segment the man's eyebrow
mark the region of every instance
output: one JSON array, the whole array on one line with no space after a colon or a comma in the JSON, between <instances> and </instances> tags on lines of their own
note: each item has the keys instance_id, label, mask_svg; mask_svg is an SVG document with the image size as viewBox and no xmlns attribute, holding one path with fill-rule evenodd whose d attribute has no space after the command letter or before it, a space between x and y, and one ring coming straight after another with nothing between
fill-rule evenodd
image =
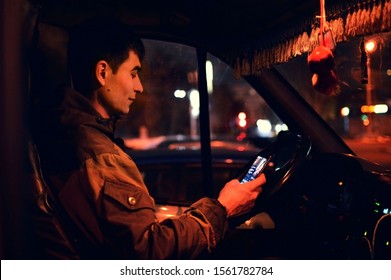
<instances>
[{"instance_id":1,"label":"man's eyebrow","mask_svg":"<svg viewBox=\"0 0 391 280\"><path fill-rule=\"evenodd\" d=\"M141 72L142 69L141 66L136 66L131 70L134 71L136 70L137 72Z\"/></svg>"}]
</instances>

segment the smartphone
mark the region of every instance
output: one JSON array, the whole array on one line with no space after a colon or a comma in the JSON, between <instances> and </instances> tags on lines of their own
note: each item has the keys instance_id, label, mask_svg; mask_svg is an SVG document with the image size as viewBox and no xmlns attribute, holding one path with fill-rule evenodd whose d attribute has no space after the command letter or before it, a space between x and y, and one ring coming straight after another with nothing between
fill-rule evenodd
<instances>
[{"instance_id":1,"label":"smartphone","mask_svg":"<svg viewBox=\"0 0 391 280\"><path fill-rule=\"evenodd\" d=\"M245 174L240 181L240 183L245 183L255 179L257 177L261 174L267 165L270 160L271 157L266 158L258 155L248 170Z\"/></svg>"}]
</instances>

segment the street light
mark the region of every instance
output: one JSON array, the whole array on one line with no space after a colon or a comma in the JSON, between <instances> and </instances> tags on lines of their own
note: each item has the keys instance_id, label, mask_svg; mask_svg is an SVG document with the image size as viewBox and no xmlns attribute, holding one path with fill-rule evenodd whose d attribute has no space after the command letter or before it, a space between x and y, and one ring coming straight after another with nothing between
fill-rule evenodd
<instances>
[{"instance_id":1,"label":"street light","mask_svg":"<svg viewBox=\"0 0 391 280\"><path fill-rule=\"evenodd\" d=\"M375 40L372 39L366 42L365 43L365 49L367 53L372 53L377 50L377 45Z\"/></svg>"},{"instance_id":2,"label":"street light","mask_svg":"<svg viewBox=\"0 0 391 280\"><path fill-rule=\"evenodd\" d=\"M199 91L195 89L193 89L189 92L190 108L190 134L193 138L194 137L198 135L197 122L200 112L200 104Z\"/></svg>"},{"instance_id":3,"label":"street light","mask_svg":"<svg viewBox=\"0 0 391 280\"><path fill-rule=\"evenodd\" d=\"M377 48L377 44L375 40L372 39L364 42L363 38L364 49L361 51L366 52L362 54L366 57L366 62L365 67L367 71L366 93L366 105L371 107L372 103L372 88L373 90L371 67L371 54L375 52ZM368 136L372 136L373 130L372 132L373 120L373 115L374 114L370 113L370 120L368 117L367 122L367 128Z\"/></svg>"}]
</instances>

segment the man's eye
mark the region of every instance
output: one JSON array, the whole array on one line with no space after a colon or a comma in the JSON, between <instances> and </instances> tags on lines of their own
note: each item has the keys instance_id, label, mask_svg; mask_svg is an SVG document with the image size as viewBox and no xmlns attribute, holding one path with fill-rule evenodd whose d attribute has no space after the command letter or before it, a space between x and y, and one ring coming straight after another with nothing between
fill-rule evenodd
<instances>
[{"instance_id":1,"label":"man's eye","mask_svg":"<svg viewBox=\"0 0 391 280\"><path fill-rule=\"evenodd\" d=\"M139 73L137 70L136 72L134 71L130 73L132 78L136 78L139 74Z\"/></svg>"}]
</instances>

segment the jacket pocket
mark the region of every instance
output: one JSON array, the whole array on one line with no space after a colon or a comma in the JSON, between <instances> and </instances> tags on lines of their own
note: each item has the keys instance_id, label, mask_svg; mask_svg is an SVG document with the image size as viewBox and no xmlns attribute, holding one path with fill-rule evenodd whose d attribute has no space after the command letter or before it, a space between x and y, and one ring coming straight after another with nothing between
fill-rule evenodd
<instances>
[{"instance_id":1,"label":"jacket pocket","mask_svg":"<svg viewBox=\"0 0 391 280\"><path fill-rule=\"evenodd\" d=\"M117 182L110 181L106 180L103 190L104 199L108 199L112 201L113 200L121 205L126 208L133 211L148 208L154 210L154 202L152 198L145 191L138 187L129 184Z\"/></svg>"}]
</instances>

